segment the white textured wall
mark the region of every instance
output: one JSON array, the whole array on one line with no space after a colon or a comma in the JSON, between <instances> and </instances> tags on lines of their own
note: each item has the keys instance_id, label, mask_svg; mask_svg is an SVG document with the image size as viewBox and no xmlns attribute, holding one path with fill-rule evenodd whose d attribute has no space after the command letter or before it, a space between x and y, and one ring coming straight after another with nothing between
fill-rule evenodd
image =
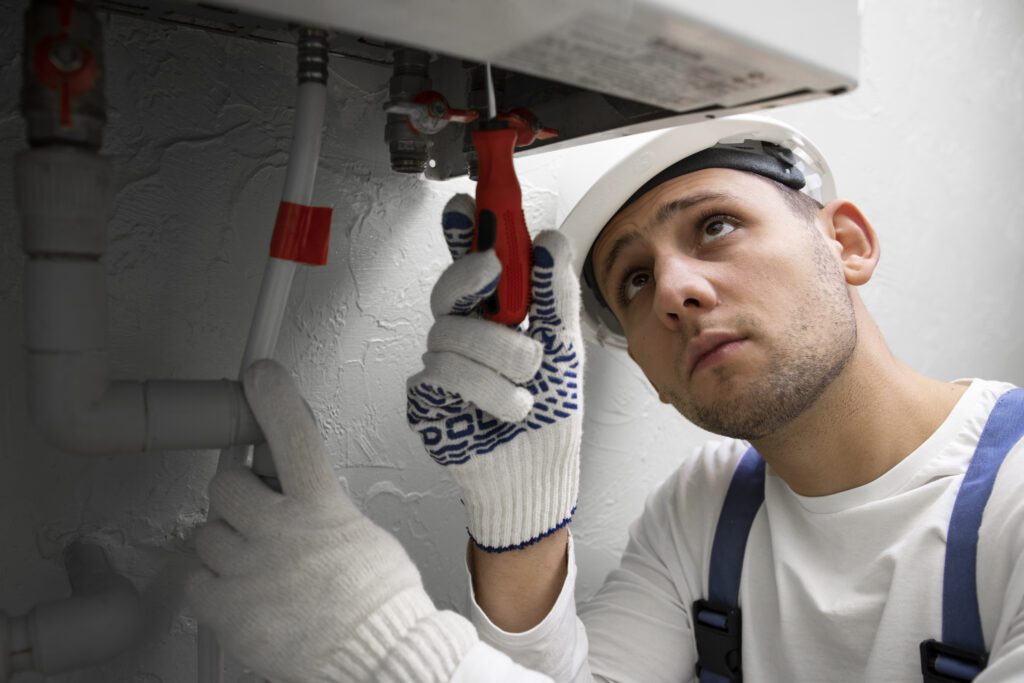
<instances>
[{"instance_id":1,"label":"white textured wall","mask_svg":"<svg viewBox=\"0 0 1024 683\"><path fill-rule=\"evenodd\" d=\"M898 355L936 377L982 376L1024 383L1024 280L1018 263L1024 256L1024 10L1020 3L917 2L865 2L861 89L849 96L777 112L819 142L835 167L840 193L859 202L882 236L883 262L865 297ZM119 378L208 378L234 375L242 351L283 178L292 117L294 54L286 49L117 18L107 22L109 122L105 152L114 157L120 177L107 257L112 375ZM372 518L396 532L419 565L431 593L442 606L463 604L464 519L453 486L425 454L404 420L404 378L417 370L427 328L429 288L448 261L436 219L451 192L472 188L465 180L437 185L390 174L383 132L387 72L338 62L332 71L330 109L316 202L335 206L330 265L303 272L296 281L277 356L294 371L320 419L338 470ZM194 622L180 610L179 588L191 530L205 512L205 485L214 470L216 453L192 451L83 460L48 447L31 428L26 409L21 297L24 261L12 196L11 156L25 144L17 106L21 2L0 0L0 378L0 544L0 610L19 615L39 602L68 594L59 552L68 539L84 535L101 541L143 594L149 623L143 647L104 667L55 679L63 683L188 681L194 678ZM582 596L592 592L613 564L646 491L673 469L705 436L661 405L626 358L591 348L589 358L582 491L577 522ZM522 160L519 164L532 228L554 226L607 161L632 144L626 141Z\"/></svg>"}]
</instances>

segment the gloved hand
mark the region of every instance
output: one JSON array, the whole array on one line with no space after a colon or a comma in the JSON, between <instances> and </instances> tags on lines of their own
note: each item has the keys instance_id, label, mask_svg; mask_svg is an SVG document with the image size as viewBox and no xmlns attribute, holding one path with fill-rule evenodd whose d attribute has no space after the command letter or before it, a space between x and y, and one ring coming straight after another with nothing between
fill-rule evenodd
<instances>
[{"instance_id":1,"label":"gloved hand","mask_svg":"<svg viewBox=\"0 0 1024 683\"><path fill-rule=\"evenodd\" d=\"M284 492L275 493L246 468L223 471L210 484L210 505L224 517L203 526L196 535L196 551L204 564L190 574L186 594L196 617L213 628L224 648L256 672L276 682L347 681L448 681L463 657L478 640L471 623L454 613L437 610L423 589L419 573L398 541L360 513L334 477L314 418L285 369L273 361L257 361L244 373L245 395L268 441Z\"/></svg>"},{"instance_id":2,"label":"gloved hand","mask_svg":"<svg viewBox=\"0 0 1024 683\"><path fill-rule=\"evenodd\" d=\"M456 195L444 209L443 228L454 263L442 274L431 295L431 309L436 321L429 332L423 370L408 380L408 422L419 434L432 458L447 468L460 487L469 518L469 535L485 551L503 551L529 545L568 523L574 513L578 491L583 395L583 348L579 323L579 283L572 269L569 242L557 231L544 231L535 238L531 279L532 299L526 333L480 318L475 307L496 290L501 266L493 250L468 254L473 230L474 201L466 195Z\"/></svg>"}]
</instances>

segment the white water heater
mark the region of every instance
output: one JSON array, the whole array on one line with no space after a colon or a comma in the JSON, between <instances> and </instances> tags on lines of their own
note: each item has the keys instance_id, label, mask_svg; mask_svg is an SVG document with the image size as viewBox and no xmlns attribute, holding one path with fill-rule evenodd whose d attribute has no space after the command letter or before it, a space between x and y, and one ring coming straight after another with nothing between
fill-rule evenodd
<instances>
[{"instance_id":1,"label":"white water heater","mask_svg":"<svg viewBox=\"0 0 1024 683\"><path fill-rule=\"evenodd\" d=\"M558 147L843 93L856 86L859 45L859 8L857 0L778 0L768 3L751 0L403 0L203 0L99 0L98 8L266 40L294 43L288 26L303 25L330 29L332 58L350 58L403 72L398 83L392 82L392 101L412 96L418 88L441 91L454 107L482 108L486 96L480 64L491 63L494 67L499 108L528 107L545 125L560 131L557 139L541 140L519 153ZM427 140L428 152L398 170L426 172L429 177L444 178L466 172L468 147L459 126ZM394 125L389 140L405 135Z\"/></svg>"}]
</instances>

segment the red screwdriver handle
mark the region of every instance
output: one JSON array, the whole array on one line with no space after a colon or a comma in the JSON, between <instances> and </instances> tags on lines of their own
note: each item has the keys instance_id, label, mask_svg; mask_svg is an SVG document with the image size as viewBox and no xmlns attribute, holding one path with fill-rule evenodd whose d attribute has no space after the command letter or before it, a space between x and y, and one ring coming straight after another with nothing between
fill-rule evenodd
<instances>
[{"instance_id":1,"label":"red screwdriver handle","mask_svg":"<svg viewBox=\"0 0 1024 683\"><path fill-rule=\"evenodd\" d=\"M510 128L475 130L471 136L479 161L479 172L476 193L476 226L473 237L472 251L483 251L493 246L502 265L502 270L496 293L484 303L483 312L485 318L508 325L518 325L526 316L530 300L530 272L532 264L532 247L522 208L522 192L513 167L513 152L518 132Z\"/></svg>"}]
</instances>

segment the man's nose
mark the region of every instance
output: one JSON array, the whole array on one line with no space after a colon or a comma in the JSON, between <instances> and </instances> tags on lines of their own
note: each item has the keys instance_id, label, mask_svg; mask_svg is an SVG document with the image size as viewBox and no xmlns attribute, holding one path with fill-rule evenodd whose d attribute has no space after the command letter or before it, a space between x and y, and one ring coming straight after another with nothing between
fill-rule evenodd
<instances>
[{"instance_id":1,"label":"man's nose","mask_svg":"<svg viewBox=\"0 0 1024 683\"><path fill-rule=\"evenodd\" d=\"M715 307L718 302L715 290L704 271L707 264L695 259L680 255L674 255L656 264L655 271L655 289L654 310L659 320L670 329L677 330L696 321Z\"/></svg>"}]
</instances>

